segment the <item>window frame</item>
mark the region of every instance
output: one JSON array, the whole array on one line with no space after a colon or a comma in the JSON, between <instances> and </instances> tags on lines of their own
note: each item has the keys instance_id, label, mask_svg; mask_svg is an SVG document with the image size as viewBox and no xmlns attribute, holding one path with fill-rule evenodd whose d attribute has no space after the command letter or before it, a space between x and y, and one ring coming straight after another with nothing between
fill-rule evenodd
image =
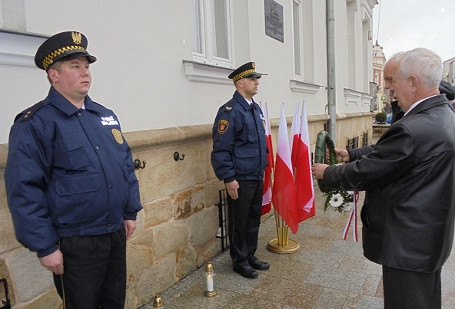
<instances>
[{"instance_id":1,"label":"window frame","mask_svg":"<svg viewBox=\"0 0 455 309\"><path fill-rule=\"evenodd\" d=\"M193 0L193 5L199 4L199 23L195 25L196 20L194 15L193 18L193 32L192 34L193 44L195 40L200 42L201 52L194 51L194 45L192 45L192 51L193 61L199 63L222 67L225 68L233 68L235 62L234 55L234 40L233 33L234 35L233 22L233 9L232 0L225 0L226 18L226 29L227 47L228 59L220 57L215 55L213 49L216 48L215 23L213 11L214 9L214 0ZM197 26L199 29L199 38L194 31Z\"/></svg>"},{"instance_id":2,"label":"window frame","mask_svg":"<svg viewBox=\"0 0 455 309\"><path fill-rule=\"evenodd\" d=\"M301 0L292 0L292 28L293 50L293 79L300 81L304 81L304 61L303 30L303 20L302 22L303 13L302 12L303 4ZM296 4L298 8L298 15L297 13L298 19L298 42L296 42L296 31L295 8ZM297 65L296 61L297 57L299 61L299 72L297 72ZM299 54L300 55L296 55L296 44L298 44Z\"/></svg>"}]
</instances>

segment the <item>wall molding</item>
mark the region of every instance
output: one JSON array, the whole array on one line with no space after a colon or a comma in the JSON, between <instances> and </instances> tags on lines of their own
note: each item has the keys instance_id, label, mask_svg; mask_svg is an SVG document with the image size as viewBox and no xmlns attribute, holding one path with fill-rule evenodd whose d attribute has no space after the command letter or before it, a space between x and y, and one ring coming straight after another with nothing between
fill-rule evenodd
<instances>
[{"instance_id":1,"label":"wall molding","mask_svg":"<svg viewBox=\"0 0 455 309\"><path fill-rule=\"evenodd\" d=\"M202 124L204 125L186 126L148 130L124 132L123 134L130 147L134 152L149 149L159 148L171 145L175 145L184 143L188 143L209 138L212 136L212 124ZM8 149L8 144L0 144L0 171L4 171L6 164ZM368 112L358 112L360 113L337 114L337 119L352 118L358 118L373 115ZM308 123L326 122L330 117L326 114L322 114L320 115L308 115ZM279 118L271 118L270 121L272 129L277 129L279 125ZM291 125L292 121L292 117L286 117L287 125Z\"/></svg>"},{"instance_id":2,"label":"wall molding","mask_svg":"<svg viewBox=\"0 0 455 309\"><path fill-rule=\"evenodd\" d=\"M290 87L292 91L306 93L313 94L317 93L322 86L310 83L303 82L298 80L293 79L291 80L290 81Z\"/></svg>"},{"instance_id":3,"label":"wall molding","mask_svg":"<svg viewBox=\"0 0 455 309\"><path fill-rule=\"evenodd\" d=\"M0 30L0 40L2 43L0 46L0 65L30 67L35 68L34 57L37 49L47 38L43 36L26 33L19 33Z\"/></svg>"}]
</instances>

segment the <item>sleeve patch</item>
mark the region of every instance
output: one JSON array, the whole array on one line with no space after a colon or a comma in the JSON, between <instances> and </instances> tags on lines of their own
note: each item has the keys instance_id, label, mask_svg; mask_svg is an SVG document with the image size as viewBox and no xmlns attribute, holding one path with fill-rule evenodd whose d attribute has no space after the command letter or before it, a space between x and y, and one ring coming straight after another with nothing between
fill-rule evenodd
<instances>
[{"instance_id":1,"label":"sleeve patch","mask_svg":"<svg viewBox=\"0 0 455 309\"><path fill-rule=\"evenodd\" d=\"M218 124L218 130L219 134L223 134L227 131L229 124L230 123L226 120L220 120Z\"/></svg>"}]
</instances>

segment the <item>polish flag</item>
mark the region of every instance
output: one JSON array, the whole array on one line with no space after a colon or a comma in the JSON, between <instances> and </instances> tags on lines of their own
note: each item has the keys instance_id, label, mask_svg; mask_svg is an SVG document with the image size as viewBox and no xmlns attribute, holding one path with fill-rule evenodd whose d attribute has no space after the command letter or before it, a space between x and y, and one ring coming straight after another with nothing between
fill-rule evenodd
<instances>
[{"instance_id":1,"label":"polish flag","mask_svg":"<svg viewBox=\"0 0 455 309\"><path fill-rule=\"evenodd\" d=\"M313 182L313 178L311 172L311 160L309 136L308 124L307 119L305 102L304 100L302 107L298 144L295 155L296 158L294 167L296 192L296 203L299 215L299 222L307 219L315 215L314 191ZM294 159L294 152L293 154L292 153Z\"/></svg>"},{"instance_id":2,"label":"polish flag","mask_svg":"<svg viewBox=\"0 0 455 309\"><path fill-rule=\"evenodd\" d=\"M262 203L261 216L267 213L271 210L272 192L272 173L274 166L272 141L270 120L269 118L267 102L265 102L263 107L262 102L261 105L265 120L265 124L266 144L268 151L267 156L267 160L268 164L265 170L264 175L264 179L263 196Z\"/></svg>"},{"instance_id":3,"label":"polish flag","mask_svg":"<svg viewBox=\"0 0 455 309\"><path fill-rule=\"evenodd\" d=\"M296 197L294 179L291 161L291 154L284 108L284 102L281 111L277 142L277 152L272 193L272 199L275 209L280 216L286 223L294 234L298 231L298 216L299 214L296 207L295 199Z\"/></svg>"},{"instance_id":4,"label":"polish flag","mask_svg":"<svg viewBox=\"0 0 455 309\"><path fill-rule=\"evenodd\" d=\"M299 113L300 109L300 103L298 103L293 117L291 128L290 142L291 156L291 160L294 174L295 172L296 162L298 153L297 148L299 144L298 139L299 141L300 127L300 117Z\"/></svg>"}]
</instances>

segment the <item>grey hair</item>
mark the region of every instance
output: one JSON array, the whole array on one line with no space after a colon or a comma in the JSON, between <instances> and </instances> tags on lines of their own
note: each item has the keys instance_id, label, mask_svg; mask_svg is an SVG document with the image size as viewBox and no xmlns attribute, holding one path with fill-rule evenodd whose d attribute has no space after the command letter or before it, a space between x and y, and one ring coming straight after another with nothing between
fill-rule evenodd
<instances>
[{"instance_id":1,"label":"grey hair","mask_svg":"<svg viewBox=\"0 0 455 309\"><path fill-rule=\"evenodd\" d=\"M402 55L404 52L402 51L400 52L398 52L392 55L385 63L386 64L390 62L396 61L394 62L396 62L398 57Z\"/></svg>"},{"instance_id":2,"label":"grey hair","mask_svg":"<svg viewBox=\"0 0 455 309\"><path fill-rule=\"evenodd\" d=\"M407 78L413 75L418 76L421 81L423 86L430 89L435 88L437 89L442 78L443 71L443 67L441 59L437 54L430 50L425 48L417 48L412 50L404 52L397 56L397 60L399 63L399 68L398 72L402 78Z\"/></svg>"}]
</instances>

